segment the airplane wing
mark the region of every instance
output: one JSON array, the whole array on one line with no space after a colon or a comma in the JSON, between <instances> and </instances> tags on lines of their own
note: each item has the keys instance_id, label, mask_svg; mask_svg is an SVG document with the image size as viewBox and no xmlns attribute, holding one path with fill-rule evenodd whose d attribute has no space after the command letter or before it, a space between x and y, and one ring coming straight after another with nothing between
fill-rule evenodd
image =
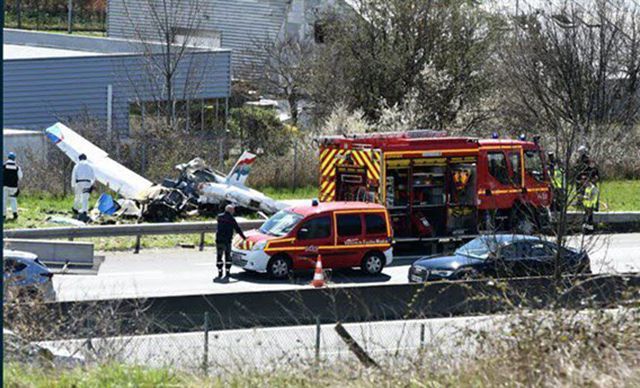
<instances>
[{"instance_id":1,"label":"airplane wing","mask_svg":"<svg viewBox=\"0 0 640 388\"><path fill-rule=\"evenodd\" d=\"M92 165L96 178L99 182L125 197L133 199L140 197L142 193L149 189L153 183L110 158L106 152L93 144L66 126L60 123L57 123L45 130L46 136L61 150L72 160L77 163L80 154L85 154L89 163Z\"/></svg>"},{"instance_id":2,"label":"airplane wing","mask_svg":"<svg viewBox=\"0 0 640 388\"><path fill-rule=\"evenodd\" d=\"M240 157L229 174L227 176L225 180L226 183L231 185L243 187L245 186L245 182L251 170L251 167L255 160L256 160L257 156L251 152L245 151Z\"/></svg>"}]
</instances>

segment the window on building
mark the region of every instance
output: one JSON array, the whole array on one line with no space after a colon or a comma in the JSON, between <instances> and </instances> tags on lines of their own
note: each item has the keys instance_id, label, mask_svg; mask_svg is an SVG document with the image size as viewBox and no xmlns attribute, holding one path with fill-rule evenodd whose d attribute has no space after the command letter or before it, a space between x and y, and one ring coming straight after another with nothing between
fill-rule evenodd
<instances>
[{"instance_id":1,"label":"window on building","mask_svg":"<svg viewBox=\"0 0 640 388\"><path fill-rule=\"evenodd\" d=\"M342 237L355 236L361 235L362 231L362 226L361 219L360 215L337 215L337 221L338 235Z\"/></svg>"},{"instance_id":2,"label":"window on building","mask_svg":"<svg viewBox=\"0 0 640 388\"><path fill-rule=\"evenodd\" d=\"M314 39L315 43L320 44L321 44L325 43L326 33L326 28L323 22L317 20L314 24Z\"/></svg>"},{"instance_id":3,"label":"window on building","mask_svg":"<svg viewBox=\"0 0 640 388\"><path fill-rule=\"evenodd\" d=\"M175 28L174 31L173 41L175 44L182 45L194 46L212 48L220 48L221 46L222 35L220 31L201 29L197 29Z\"/></svg>"},{"instance_id":4,"label":"window on building","mask_svg":"<svg viewBox=\"0 0 640 388\"><path fill-rule=\"evenodd\" d=\"M386 234L387 230L385 220L382 214L365 214L365 218L366 234Z\"/></svg>"},{"instance_id":5,"label":"window on building","mask_svg":"<svg viewBox=\"0 0 640 388\"><path fill-rule=\"evenodd\" d=\"M488 155L489 173L498 181L503 184L509 184L510 182L509 174L506 159L504 153L500 152L489 152Z\"/></svg>"}]
</instances>

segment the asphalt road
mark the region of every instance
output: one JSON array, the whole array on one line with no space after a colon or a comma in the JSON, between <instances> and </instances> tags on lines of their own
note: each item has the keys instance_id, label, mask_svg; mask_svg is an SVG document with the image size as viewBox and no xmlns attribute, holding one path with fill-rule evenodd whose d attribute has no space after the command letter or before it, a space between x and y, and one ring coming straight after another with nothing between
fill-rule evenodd
<instances>
[{"instance_id":1,"label":"asphalt road","mask_svg":"<svg viewBox=\"0 0 640 388\"><path fill-rule=\"evenodd\" d=\"M273 290L307 288L312 276L310 272L296 274L292 280L278 281L270 279L264 275L247 273L233 266L231 278L228 283L213 283L214 270L215 249L207 249L202 252L192 249L153 250L149 249L137 254L130 252L107 253L97 275L55 275L53 279L58 301L110 299L117 298L184 295L217 293L258 292ZM597 273L616 272L640 272L640 232L631 234L603 235L590 238L583 242L576 238L572 239L571 246L585 246L592 260L592 270ZM334 286L347 285L397 284L407 282L408 264L391 266L384 269L381 275L373 277L363 275L357 270L334 271L330 276L329 283Z\"/></svg>"},{"instance_id":2,"label":"asphalt road","mask_svg":"<svg viewBox=\"0 0 640 388\"><path fill-rule=\"evenodd\" d=\"M440 362L473 349L469 331L490 330L499 326L499 322L504 319L503 314L485 317L470 317L353 323L343 325L349 333L379 364L386 365L414 360L422 346ZM316 325L216 331L208 332L208 371L213 374L230 371L295 367L312 364L315 358L318 331ZM91 354L117 354L118 359L131 363L157 367L166 367L197 370L202 366L206 341L203 332L102 338L93 338L89 349L85 339L40 342L41 346L91 359ZM336 332L333 324L320 325L319 357L324 363L338 361L357 362L356 358Z\"/></svg>"}]
</instances>

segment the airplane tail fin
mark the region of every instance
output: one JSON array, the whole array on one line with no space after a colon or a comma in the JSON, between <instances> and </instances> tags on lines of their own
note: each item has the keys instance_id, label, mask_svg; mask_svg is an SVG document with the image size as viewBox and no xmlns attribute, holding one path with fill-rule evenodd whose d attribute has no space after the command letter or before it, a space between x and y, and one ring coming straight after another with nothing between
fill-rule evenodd
<instances>
[{"instance_id":1,"label":"airplane tail fin","mask_svg":"<svg viewBox=\"0 0 640 388\"><path fill-rule=\"evenodd\" d=\"M252 165L256 159L256 155L247 151L245 151L240 157L226 178L226 183L237 186L244 186L247 178L251 170Z\"/></svg>"}]
</instances>

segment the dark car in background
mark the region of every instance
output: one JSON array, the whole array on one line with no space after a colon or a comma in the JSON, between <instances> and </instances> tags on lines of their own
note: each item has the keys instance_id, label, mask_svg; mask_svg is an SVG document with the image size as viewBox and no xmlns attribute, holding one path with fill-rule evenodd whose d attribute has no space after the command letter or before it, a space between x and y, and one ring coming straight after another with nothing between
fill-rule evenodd
<instances>
[{"instance_id":1,"label":"dark car in background","mask_svg":"<svg viewBox=\"0 0 640 388\"><path fill-rule=\"evenodd\" d=\"M409 269L408 277L410 282L419 282L441 280L473 279L487 277L497 278L510 277L542 276L554 274L557 263L562 274L572 274L591 273L590 266L590 260L586 252L560 247L554 243L533 236L505 234L503 235L489 235L477 237L459 248L451 256L427 257L417 260ZM556 260L559 251L560 260Z\"/></svg>"},{"instance_id":2,"label":"dark car in background","mask_svg":"<svg viewBox=\"0 0 640 388\"><path fill-rule=\"evenodd\" d=\"M4 300L9 301L19 298L40 298L46 301L50 301L55 300L55 293L52 281L53 273L38 259L37 255L27 252L7 249L3 251L3 280Z\"/></svg>"}]
</instances>

